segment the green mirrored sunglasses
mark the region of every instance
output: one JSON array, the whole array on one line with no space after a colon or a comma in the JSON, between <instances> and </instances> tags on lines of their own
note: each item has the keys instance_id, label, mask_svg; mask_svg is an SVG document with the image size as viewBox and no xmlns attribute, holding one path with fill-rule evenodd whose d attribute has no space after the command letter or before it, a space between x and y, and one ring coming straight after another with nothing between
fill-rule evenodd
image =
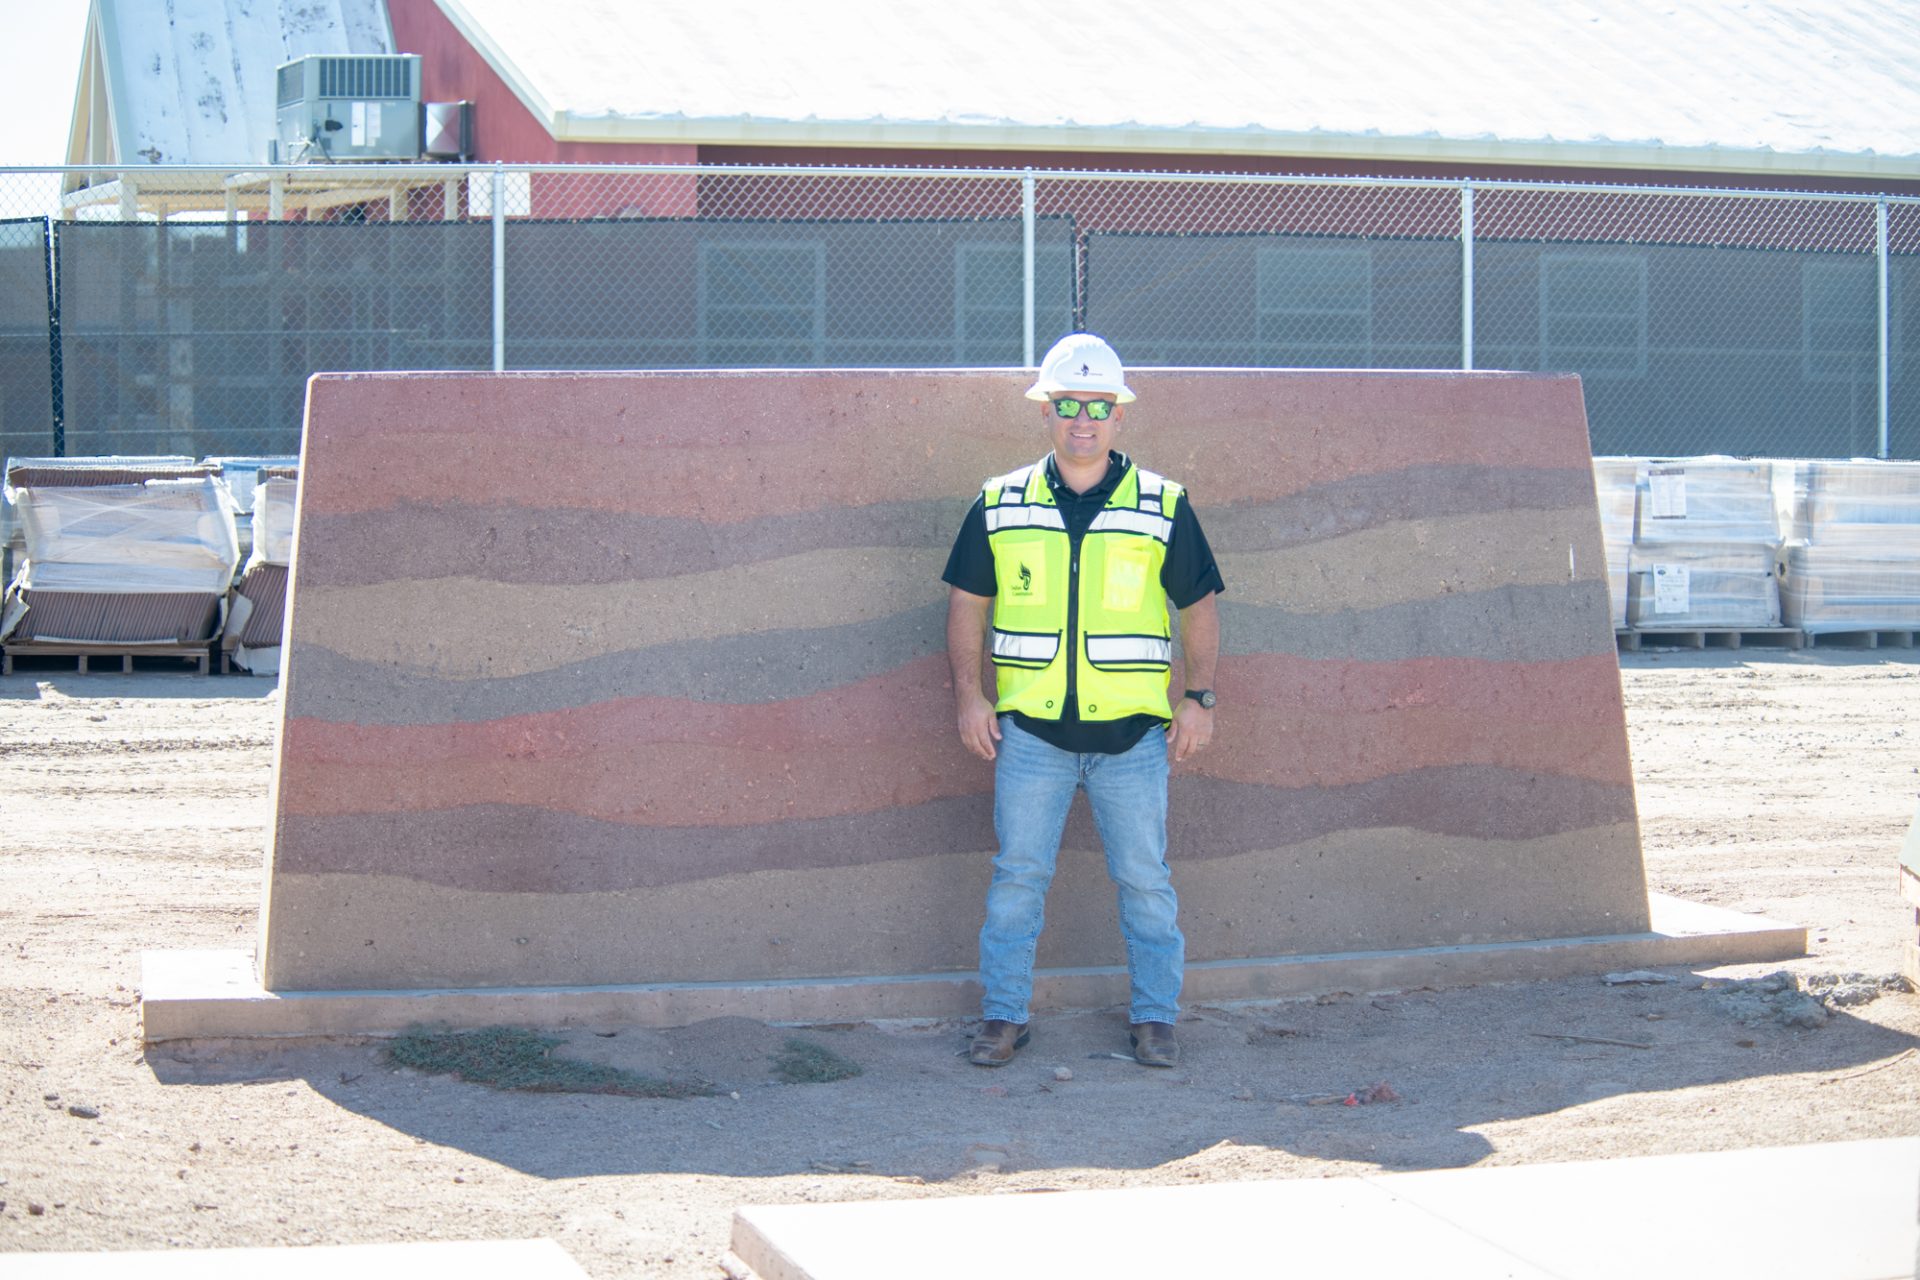
<instances>
[{"instance_id":1,"label":"green mirrored sunglasses","mask_svg":"<svg viewBox=\"0 0 1920 1280\"><path fill-rule=\"evenodd\" d=\"M1104 400L1083 400L1071 397L1058 397L1051 400L1053 409L1058 418L1070 420L1077 418L1084 409L1088 419L1094 421L1104 421L1110 418L1114 406L1112 402Z\"/></svg>"}]
</instances>

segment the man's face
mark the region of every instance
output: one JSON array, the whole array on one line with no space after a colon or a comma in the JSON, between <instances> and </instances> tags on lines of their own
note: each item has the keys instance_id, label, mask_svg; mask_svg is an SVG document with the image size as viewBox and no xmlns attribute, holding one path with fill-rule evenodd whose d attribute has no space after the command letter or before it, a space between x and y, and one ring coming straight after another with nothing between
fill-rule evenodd
<instances>
[{"instance_id":1,"label":"man's face","mask_svg":"<svg viewBox=\"0 0 1920 1280\"><path fill-rule=\"evenodd\" d=\"M1048 425L1056 457L1067 461L1087 463L1105 459L1112 446L1118 424L1125 411L1111 394L1082 393L1070 396L1056 396L1041 408ZM1105 405L1108 416L1103 420L1097 420L1089 414L1088 406L1097 402ZM1078 410L1070 417L1064 415L1076 406Z\"/></svg>"}]
</instances>

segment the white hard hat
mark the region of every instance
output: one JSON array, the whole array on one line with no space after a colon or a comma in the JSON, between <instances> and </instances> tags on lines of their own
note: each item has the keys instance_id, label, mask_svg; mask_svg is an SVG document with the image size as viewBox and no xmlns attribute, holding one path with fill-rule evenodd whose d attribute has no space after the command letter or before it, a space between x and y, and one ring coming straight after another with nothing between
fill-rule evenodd
<instances>
[{"instance_id":1,"label":"white hard hat","mask_svg":"<svg viewBox=\"0 0 1920 1280\"><path fill-rule=\"evenodd\" d=\"M1132 402L1137 397L1124 383L1125 372L1118 355L1104 339L1089 333L1072 333L1057 341L1040 363L1038 379L1025 393L1029 400L1045 401L1057 395L1079 393L1111 394L1122 404Z\"/></svg>"}]
</instances>

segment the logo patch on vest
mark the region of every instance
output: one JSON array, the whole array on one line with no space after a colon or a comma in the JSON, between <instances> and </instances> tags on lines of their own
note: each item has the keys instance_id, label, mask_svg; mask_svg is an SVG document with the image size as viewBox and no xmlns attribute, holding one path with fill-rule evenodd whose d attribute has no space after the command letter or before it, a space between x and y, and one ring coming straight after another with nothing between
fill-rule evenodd
<instances>
[{"instance_id":1,"label":"logo patch on vest","mask_svg":"<svg viewBox=\"0 0 1920 1280\"><path fill-rule=\"evenodd\" d=\"M1029 606L1043 606L1046 602L1047 595L1044 560L1029 561L1023 558L1017 562L1017 567L1011 577L1004 585L1004 594L1010 601Z\"/></svg>"}]
</instances>

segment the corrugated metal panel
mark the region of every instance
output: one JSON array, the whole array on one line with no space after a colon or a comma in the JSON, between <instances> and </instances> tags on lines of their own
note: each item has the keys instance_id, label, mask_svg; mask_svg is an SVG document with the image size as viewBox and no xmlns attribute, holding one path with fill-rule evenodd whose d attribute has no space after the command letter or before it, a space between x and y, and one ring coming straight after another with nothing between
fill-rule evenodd
<instances>
[{"instance_id":1,"label":"corrugated metal panel","mask_svg":"<svg viewBox=\"0 0 1920 1280\"><path fill-rule=\"evenodd\" d=\"M29 608L10 640L17 643L50 642L117 644L152 643L196 644L211 640L219 616L220 594L201 593L108 593L26 590L12 593Z\"/></svg>"},{"instance_id":2,"label":"corrugated metal panel","mask_svg":"<svg viewBox=\"0 0 1920 1280\"><path fill-rule=\"evenodd\" d=\"M395 53L384 0L275 0L245 4L221 0L169 0L163 8L146 0L96 0L113 98L114 159L123 163L246 165L262 162L275 129L278 66L308 55L370 55Z\"/></svg>"},{"instance_id":3,"label":"corrugated metal panel","mask_svg":"<svg viewBox=\"0 0 1920 1280\"><path fill-rule=\"evenodd\" d=\"M85 488L115 485L139 484L151 479L172 480L191 480L220 475L220 467L210 465L194 465L170 467L97 465L93 466L60 466L17 464L7 470L7 485L14 487Z\"/></svg>"},{"instance_id":4,"label":"corrugated metal panel","mask_svg":"<svg viewBox=\"0 0 1920 1280\"><path fill-rule=\"evenodd\" d=\"M234 593L251 601L253 608L242 629L238 643L249 648L280 646L284 627L288 566L261 563L246 571Z\"/></svg>"}]
</instances>

